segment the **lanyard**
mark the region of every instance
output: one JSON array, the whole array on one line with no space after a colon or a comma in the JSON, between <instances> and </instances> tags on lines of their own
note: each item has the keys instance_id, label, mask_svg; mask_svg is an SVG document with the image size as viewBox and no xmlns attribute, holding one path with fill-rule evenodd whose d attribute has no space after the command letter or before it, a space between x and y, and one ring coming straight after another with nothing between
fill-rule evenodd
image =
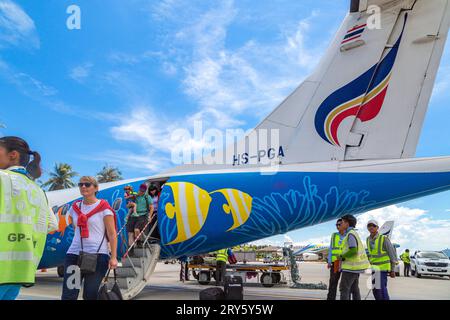
<instances>
[{"instance_id":1,"label":"lanyard","mask_svg":"<svg viewBox=\"0 0 450 320\"><path fill-rule=\"evenodd\" d=\"M10 169L10 171L24 175L28 178L31 179L29 174L26 169L22 167L17 167L19 168Z\"/></svg>"}]
</instances>

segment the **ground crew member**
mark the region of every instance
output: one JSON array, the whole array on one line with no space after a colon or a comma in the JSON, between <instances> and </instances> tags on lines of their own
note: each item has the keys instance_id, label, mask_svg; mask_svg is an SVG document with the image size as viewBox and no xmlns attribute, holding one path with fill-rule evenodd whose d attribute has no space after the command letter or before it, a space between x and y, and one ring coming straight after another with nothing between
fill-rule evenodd
<instances>
[{"instance_id":1,"label":"ground crew member","mask_svg":"<svg viewBox=\"0 0 450 320\"><path fill-rule=\"evenodd\" d=\"M189 281L189 258L185 256L179 258L180 266L180 281L182 282Z\"/></svg>"},{"instance_id":2,"label":"ground crew member","mask_svg":"<svg viewBox=\"0 0 450 320\"><path fill-rule=\"evenodd\" d=\"M395 279L395 266L397 262L396 251L389 239L389 238L384 235L378 233L379 226L378 222L374 220L370 220L367 225L367 228L370 233L369 237L367 237L367 242L368 256L372 270L372 274L373 294L376 300L389 300L389 297L387 287L387 279L388 275Z\"/></svg>"},{"instance_id":3,"label":"ground crew member","mask_svg":"<svg viewBox=\"0 0 450 320\"><path fill-rule=\"evenodd\" d=\"M22 285L29 286L35 284L35 274L44 250L47 233L57 229L57 223L56 218L49 206L45 194L33 180L41 177L40 161L41 159L39 153L31 151L28 145L23 139L16 137L2 137L0 141L0 271L0 300L15 300L18 295ZM31 162L29 157L33 158Z\"/></svg>"},{"instance_id":4,"label":"ground crew member","mask_svg":"<svg viewBox=\"0 0 450 320\"><path fill-rule=\"evenodd\" d=\"M216 253L216 285L223 285L225 277L226 271L226 267L228 259L228 248L223 249L219 250Z\"/></svg>"},{"instance_id":5,"label":"ground crew member","mask_svg":"<svg viewBox=\"0 0 450 320\"><path fill-rule=\"evenodd\" d=\"M338 259L341 265L340 296L341 300L350 300L350 296L351 294L354 300L361 300L361 297L359 287L359 278L360 274L365 272L370 266L363 244L358 234L355 229L358 220L353 215L346 215L342 217L342 226L345 231L345 235L342 241L342 252Z\"/></svg>"},{"instance_id":6,"label":"ground crew member","mask_svg":"<svg viewBox=\"0 0 450 320\"><path fill-rule=\"evenodd\" d=\"M410 264L410 258L409 249L406 249L405 251L400 257L403 262L404 266L404 275L405 277L409 277L410 269L411 269Z\"/></svg>"},{"instance_id":7,"label":"ground crew member","mask_svg":"<svg viewBox=\"0 0 450 320\"><path fill-rule=\"evenodd\" d=\"M341 275L339 263L338 258L342 252L342 241L344 238L345 232L342 226L342 219L338 219L336 223L336 227L338 231L332 234L330 244L328 255L328 262L327 266L330 271L329 289L328 290L327 300L336 300L336 294L339 280Z\"/></svg>"}]
</instances>

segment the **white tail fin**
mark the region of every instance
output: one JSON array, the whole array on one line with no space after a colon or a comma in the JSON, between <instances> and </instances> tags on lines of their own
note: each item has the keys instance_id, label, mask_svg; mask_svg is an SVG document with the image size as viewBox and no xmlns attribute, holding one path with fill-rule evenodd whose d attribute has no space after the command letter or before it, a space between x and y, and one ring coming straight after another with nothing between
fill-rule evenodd
<instances>
[{"instance_id":1,"label":"white tail fin","mask_svg":"<svg viewBox=\"0 0 450 320\"><path fill-rule=\"evenodd\" d=\"M389 238L390 238L393 231L394 225L394 221L387 221L380 227L379 232L379 233L388 237Z\"/></svg>"},{"instance_id":2,"label":"white tail fin","mask_svg":"<svg viewBox=\"0 0 450 320\"><path fill-rule=\"evenodd\" d=\"M449 0L371 0L357 2L363 12L349 12L335 38L315 72L255 129L280 129L280 144L284 147L285 163L362 159L386 159L414 157L416 147L447 37L450 17ZM372 29L371 19L373 13L366 10L369 4L379 4L381 11L381 29Z\"/></svg>"}]
</instances>

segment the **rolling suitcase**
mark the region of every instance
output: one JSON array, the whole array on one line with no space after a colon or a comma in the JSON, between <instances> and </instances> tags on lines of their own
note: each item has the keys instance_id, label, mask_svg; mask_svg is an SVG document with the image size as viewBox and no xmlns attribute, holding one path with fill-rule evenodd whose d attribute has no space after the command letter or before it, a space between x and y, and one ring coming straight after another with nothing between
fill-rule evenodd
<instances>
[{"instance_id":1,"label":"rolling suitcase","mask_svg":"<svg viewBox=\"0 0 450 320\"><path fill-rule=\"evenodd\" d=\"M226 300L243 300L243 281L241 277L237 276L226 276L225 279L224 291Z\"/></svg>"},{"instance_id":2,"label":"rolling suitcase","mask_svg":"<svg viewBox=\"0 0 450 320\"><path fill-rule=\"evenodd\" d=\"M200 300L224 300L225 298L224 292L223 289L215 287L211 288L208 288L201 291L200 292L199 297L200 295Z\"/></svg>"}]
</instances>

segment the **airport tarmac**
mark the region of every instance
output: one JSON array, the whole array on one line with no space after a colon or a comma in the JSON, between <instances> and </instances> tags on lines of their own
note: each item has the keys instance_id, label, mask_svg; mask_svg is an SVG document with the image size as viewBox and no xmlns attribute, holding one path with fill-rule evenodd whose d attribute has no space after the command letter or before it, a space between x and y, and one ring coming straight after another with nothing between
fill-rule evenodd
<instances>
[{"instance_id":1,"label":"airport tarmac","mask_svg":"<svg viewBox=\"0 0 450 320\"><path fill-rule=\"evenodd\" d=\"M198 300L199 292L208 286L199 285L196 280L182 284L179 280L180 264L169 264L159 263L147 286L135 299L140 300ZM450 300L450 282L448 278L431 277L415 278L398 277L389 281L388 287L391 299L402 300ZM310 290L290 288L286 285L281 285L270 288L261 287L254 279L245 286L244 293L246 300L326 300L327 290ZM57 276L55 269L51 269L44 273L38 271L36 284L34 287L22 289L19 299L24 300L59 300L61 295L62 279ZM323 282L327 284L329 271L324 263L308 262L299 263L303 283L316 283ZM363 274L360 279L360 287L362 299L374 300L372 294L367 295L369 291L366 284L370 276Z\"/></svg>"}]
</instances>

